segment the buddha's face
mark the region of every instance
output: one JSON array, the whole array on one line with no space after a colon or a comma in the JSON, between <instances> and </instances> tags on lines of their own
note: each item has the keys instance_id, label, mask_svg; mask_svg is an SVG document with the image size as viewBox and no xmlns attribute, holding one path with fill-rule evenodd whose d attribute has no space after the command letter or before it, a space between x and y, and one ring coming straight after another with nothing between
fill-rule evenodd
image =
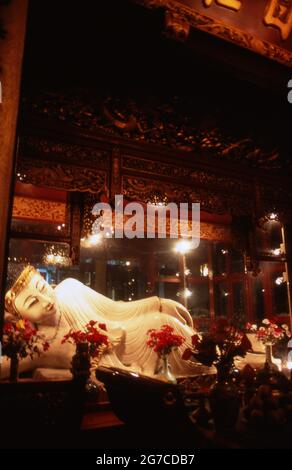
<instances>
[{"instance_id":1,"label":"buddha's face","mask_svg":"<svg viewBox=\"0 0 292 470\"><path fill-rule=\"evenodd\" d=\"M57 309L56 299L54 291L48 283L44 280L40 274L36 273L33 276L27 286L22 289L16 297L14 301L15 306L19 314L23 317L34 323L43 324L55 324Z\"/></svg>"}]
</instances>

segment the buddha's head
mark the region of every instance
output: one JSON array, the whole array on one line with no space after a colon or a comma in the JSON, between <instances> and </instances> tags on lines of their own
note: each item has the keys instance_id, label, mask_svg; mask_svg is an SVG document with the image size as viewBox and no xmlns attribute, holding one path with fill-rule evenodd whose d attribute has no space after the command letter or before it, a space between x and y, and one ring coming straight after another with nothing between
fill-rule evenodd
<instances>
[{"instance_id":1,"label":"buddha's head","mask_svg":"<svg viewBox=\"0 0 292 470\"><path fill-rule=\"evenodd\" d=\"M43 278L39 272L33 266L27 266L20 275L10 290L6 293L5 300L5 309L7 313L15 317L20 317L25 318L34 323L41 324L54 324L57 311L56 297L54 291L48 283Z\"/></svg>"}]
</instances>

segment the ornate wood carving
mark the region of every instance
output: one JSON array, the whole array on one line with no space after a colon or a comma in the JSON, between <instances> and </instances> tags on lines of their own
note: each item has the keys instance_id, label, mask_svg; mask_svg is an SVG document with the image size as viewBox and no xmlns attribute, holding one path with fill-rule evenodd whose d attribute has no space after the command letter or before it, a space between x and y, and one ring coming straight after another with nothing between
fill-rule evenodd
<instances>
[{"instance_id":1,"label":"ornate wood carving","mask_svg":"<svg viewBox=\"0 0 292 470\"><path fill-rule=\"evenodd\" d=\"M107 176L106 171L83 167L63 164L53 163L49 161L39 160L35 160L19 159L18 164L18 171L23 175L23 182L34 184L40 186L44 186L71 191L89 192L98 193L106 188Z\"/></svg>"},{"instance_id":2,"label":"ornate wood carving","mask_svg":"<svg viewBox=\"0 0 292 470\"><path fill-rule=\"evenodd\" d=\"M122 183L122 193L127 199L145 202L151 202L156 195L164 195L170 201L179 203L184 202L199 202L201 205L201 210L209 212L224 213L235 210L239 213L243 213L250 212L252 202L247 199L243 199L238 193L229 194L212 191L211 189L179 185L170 183L155 181L147 179L123 176Z\"/></svg>"},{"instance_id":3,"label":"ornate wood carving","mask_svg":"<svg viewBox=\"0 0 292 470\"><path fill-rule=\"evenodd\" d=\"M177 165L174 165L158 161L152 160L148 160L141 158L137 158L126 155L123 155L122 160L122 165L123 169L127 170L128 169L155 175L159 175L173 178L190 176L192 171L190 168Z\"/></svg>"},{"instance_id":4,"label":"ornate wood carving","mask_svg":"<svg viewBox=\"0 0 292 470\"><path fill-rule=\"evenodd\" d=\"M235 27L212 17L207 16L195 10L173 0L135 0L136 2L144 5L149 8L162 8L166 11L179 16L181 20L198 29L233 43L241 47L245 48L269 58L292 67L292 53L289 51L279 46L260 39L254 35L243 31Z\"/></svg>"},{"instance_id":5,"label":"ornate wood carving","mask_svg":"<svg viewBox=\"0 0 292 470\"><path fill-rule=\"evenodd\" d=\"M18 220L20 219L13 218L11 222L11 236L12 238L16 237L38 239L60 242L70 242L70 223L68 222L66 223L66 227L60 231L57 229L58 225L42 221L42 223L30 221L27 219Z\"/></svg>"},{"instance_id":6,"label":"ornate wood carving","mask_svg":"<svg viewBox=\"0 0 292 470\"><path fill-rule=\"evenodd\" d=\"M201 222L200 225L200 237L203 239L215 240L220 241L231 241L231 233L229 227L221 224L215 224L211 223ZM92 209L95 203L98 202L98 195L88 194L84 194L84 205L82 223L82 236L87 236L91 231L92 225L96 219L92 214ZM166 221L166 233L169 237L171 227L169 218L167 216ZM131 217L124 215L123 220L123 224ZM144 225L145 229L147 226L147 219L145 215ZM113 210L113 225L115 225L115 215ZM155 227L155 233L157 233L157 227ZM189 228L191 231L191 227L189 223Z\"/></svg>"},{"instance_id":7,"label":"ornate wood carving","mask_svg":"<svg viewBox=\"0 0 292 470\"><path fill-rule=\"evenodd\" d=\"M188 177L190 183L195 185L195 187L200 186L204 186L210 188L218 188L222 191L228 191L233 192L234 190L246 194L250 194L251 189L251 185L238 179L220 176L210 172L197 170L194 172L192 168L185 166L174 165L158 161L133 157L123 155L122 162L123 169L127 170L129 169L138 172L172 178L184 178Z\"/></svg>"},{"instance_id":8,"label":"ornate wood carving","mask_svg":"<svg viewBox=\"0 0 292 470\"><path fill-rule=\"evenodd\" d=\"M30 198L15 196L13 200L13 210L12 217L17 218L35 220L61 224L66 222L66 203L40 199Z\"/></svg>"},{"instance_id":9,"label":"ornate wood carving","mask_svg":"<svg viewBox=\"0 0 292 470\"><path fill-rule=\"evenodd\" d=\"M185 18L178 14L174 12L170 11L166 11L165 18L165 24L166 34L171 37L175 38L177 40L182 41L186 41L189 35L190 30L190 26L189 22L186 21Z\"/></svg>"},{"instance_id":10,"label":"ornate wood carving","mask_svg":"<svg viewBox=\"0 0 292 470\"><path fill-rule=\"evenodd\" d=\"M108 152L92 147L58 141L41 137L30 136L26 135L20 135L19 152L20 157L37 158L37 159L41 158L47 160L74 164L103 169L107 169L109 165L109 156Z\"/></svg>"},{"instance_id":11,"label":"ornate wood carving","mask_svg":"<svg viewBox=\"0 0 292 470\"><path fill-rule=\"evenodd\" d=\"M88 129L94 133L102 133L103 142L107 142L112 135L140 142L144 147L145 143L162 145L166 148L173 149L183 153L179 158L186 158L191 161L192 157L185 153L207 154L214 157L214 163L220 159L225 162L238 162L248 167L270 169L292 168L289 149L280 151L278 138L270 139L271 143L262 146L263 137L258 130L258 136L254 138L253 126L257 125L250 115L250 128L244 131L240 123L234 129L234 123L239 122L240 118L234 109L225 108L217 115L212 117L212 126L205 125L206 109L197 104L191 107L188 98L170 96L166 102L161 99L150 97L146 104L137 98L129 100L121 97L108 97L105 101L108 112L104 113L104 104L94 106L77 93L73 101L59 94L52 99L48 93L32 98L27 98L23 106L28 113L44 118L43 126L47 117L75 126L78 131ZM83 145L67 144L41 137L24 136L20 140L20 156L41 158L73 163L105 169L109 168L110 153ZM112 114L125 116L125 120L120 122L112 118ZM266 132L270 132L272 137L274 132L272 122ZM123 157L125 166L131 164L128 160L128 154ZM135 116L135 125L129 125L129 119ZM226 115L233 124L229 130ZM222 125L223 120L225 125L223 130ZM79 113L82 108L83 114Z\"/></svg>"},{"instance_id":12,"label":"ornate wood carving","mask_svg":"<svg viewBox=\"0 0 292 470\"><path fill-rule=\"evenodd\" d=\"M120 149L117 147L115 147L112 152L112 159L111 180L111 189L110 187L111 194L111 198L113 198L115 194L120 194L121 192L121 160Z\"/></svg>"}]
</instances>

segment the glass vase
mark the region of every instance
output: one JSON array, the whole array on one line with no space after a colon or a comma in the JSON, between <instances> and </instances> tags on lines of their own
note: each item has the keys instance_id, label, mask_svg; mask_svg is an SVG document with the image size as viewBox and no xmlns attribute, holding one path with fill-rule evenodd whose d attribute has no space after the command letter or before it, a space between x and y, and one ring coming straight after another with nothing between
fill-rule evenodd
<instances>
[{"instance_id":1,"label":"glass vase","mask_svg":"<svg viewBox=\"0 0 292 470\"><path fill-rule=\"evenodd\" d=\"M274 371L278 371L279 370L277 365L273 362L272 348L272 344L268 343L269 344L265 344L265 368L268 370Z\"/></svg>"},{"instance_id":2,"label":"glass vase","mask_svg":"<svg viewBox=\"0 0 292 470\"><path fill-rule=\"evenodd\" d=\"M163 380L163 381L175 384L177 383L176 377L171 372L169 363L168 359L168 355L167 355L160 357L160 362L158 370L156 374L157 378L159 378L159 380Z\"/></svg>"},{"instance_id":3,"label":"glass vase","mask_svg":"<svg viewBox=\"0 0 292 470\"><path fill-rule=\"evenodd\" d=\"M15 354L11 356L10 361L10 370L9 381L12 382L17 382L18 378L19 370L19 361L18 356L19 355Z\"/></svg>"}]
</instances>

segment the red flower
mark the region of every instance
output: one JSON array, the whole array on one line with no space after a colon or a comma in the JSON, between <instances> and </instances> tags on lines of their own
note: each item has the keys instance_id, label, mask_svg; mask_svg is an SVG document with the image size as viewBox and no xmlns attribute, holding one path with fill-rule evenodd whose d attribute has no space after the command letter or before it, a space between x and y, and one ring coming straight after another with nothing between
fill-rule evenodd
<instances>
[{"instance_id":1,"label":"red flower","mask_svg":"<svg viewBox=\"0 0 292 470\"><path fill-rule=\"evenodd\" d=\"M25 319L12 322L5 322L3 329L3 354L9 357L16 355L21 358L29 356L33 359L34 355L36 354L40 355L40 346L42 346L44 351L49 350L49 343L45 339L29 321Z\"/></svg>"},{"instance_id":2,"label":"red flower","mask_svg":"<svg viewBox=\"0 0 292 470\"><path fill-rule=\"evenodd\" d=\"M282 323L280 327L276 322L276 319L264 319L262 322L262 326L258 327L255 325L252 326L252 328L249 328L249 324L247 324L247 329L251 331L251 332L255 332L257 339L261 341L264 344L275 344L282 340L288 340L291 335L289 329L287 325Z\"/></svg>"},{"instance_id":3,"label":"red flower","mask_svg":"<svg viewBox=\"0 0 292 470\"><path fill-rule=\"evenodd\" d=\"M100 332L96 327L97 322L92 320L85 326L84 332L80 330L76 331L70 330L63 338L61 343L63 344L67 342L74 344L84 343L88 343L89 347L89 352L92 357L98 357L101 353L103 349L109 345L108 337ZM104 331L107 331L107 328L105 324L98 324L99 328Z\"/></svg>"},{"instance_id":4,"label":"red flower","mask_svg":"<svg viewBox=\"0 0 292 470\"><path fill-rule=\"evenodd\" d=\"M233 360L235 356L240 356L244 357L247 351L251 349L251 344L246 335L235 327L228 323L227 319L221 318L212 324L212 325L209 333L200 338L197 334L192 337L193 350L187 349L183 355L183 359L189 360L192 357L202 364L210 367L213 363L218 367L225 364L230 364Z\"/></svg>"},{"instance_id":5,"label":"red flower","mask_svg":"<svg viewBox=\"0 0 292 470\"><path fill-rule=\"evenodd\" d=\"M160 356L164 356L170 354L173 348L176 348L182 345L185 340L186 339L182 336L174 334L174 328L167 324L162 326L160 330L149 329L148 334L150 337L147 343L148 347L152 348Z\"/></svg>"}]
</instances>

